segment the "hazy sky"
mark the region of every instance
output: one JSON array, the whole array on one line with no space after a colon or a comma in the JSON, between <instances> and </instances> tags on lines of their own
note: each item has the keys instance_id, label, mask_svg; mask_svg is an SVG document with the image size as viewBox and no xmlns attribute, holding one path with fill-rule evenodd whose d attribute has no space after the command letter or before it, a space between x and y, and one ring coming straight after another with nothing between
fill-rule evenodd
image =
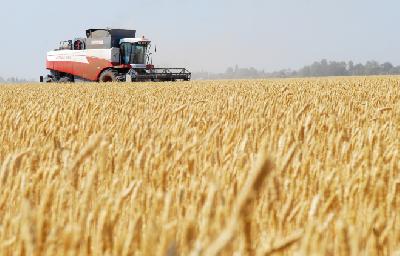
<instances>
[{"instance_id":1,"label":"hazy sky","mask_svg":"<svg viewBox=\"0 0 400 256\"><path fill-rule=\"evenodd\" d=\"M400 64L400 34L398 26L400 19L400 1L392 0L263 0L203 0L199 1L187 0L118 1L100 0L72 1L44 0L40 1L18 0L1 0L0 19L1 28L0 47L0 76L6 77L15 76L26 78L35 78L47 72L44 68L46 51L57 47L59 41L84 36L85 29L95 27L132 28L137 30L138 36L144 35L150 38L157 47L157 53L153 60L155 64L163 66L186 66L192 71L209 71L220 72L236 64L242 67L253 67L270 71L286 68L297 68L323 58L331 60L351 60L362 62L373 59L381 62L390 61L394 64Z\"/></svg>"}]
</instances>

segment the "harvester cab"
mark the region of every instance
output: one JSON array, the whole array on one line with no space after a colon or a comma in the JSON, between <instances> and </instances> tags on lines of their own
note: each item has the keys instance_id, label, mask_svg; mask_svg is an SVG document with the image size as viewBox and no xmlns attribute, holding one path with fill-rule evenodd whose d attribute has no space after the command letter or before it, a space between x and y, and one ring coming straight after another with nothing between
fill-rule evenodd
<instances>
[{"instance_id":1,"label":"harvester cab","mask_svg":"<svg viewBox=\"0 0 400 256\"><path fill-rule=\"evenodd\" d=\"M122 64L126 64L135 65L138 67L146 68L146 64L150 64L148 56L149 56L149 47L151 42L143 37L141 38L124 38L120 40L121 65Z\"/></svg>"},{"instance_id":2,"label":"harvester cab","mask_svg":"<svg viewBox=\"0 0 400 256\"><path fill-rule=\"evenodd\" d=\"M86 38L78 38L61 42L59 48L53 51L47 52L47 68L51 74L47 76L46 81L51 82L97 81L102 82L160 81L173 81L180 80L189 81L191 77L191 73L184 68L156 68L152 63L150 48L151 41L143 36L137 39L135 30L112 29L90 29L86 31Z\"/></svg>"}]
</instances>

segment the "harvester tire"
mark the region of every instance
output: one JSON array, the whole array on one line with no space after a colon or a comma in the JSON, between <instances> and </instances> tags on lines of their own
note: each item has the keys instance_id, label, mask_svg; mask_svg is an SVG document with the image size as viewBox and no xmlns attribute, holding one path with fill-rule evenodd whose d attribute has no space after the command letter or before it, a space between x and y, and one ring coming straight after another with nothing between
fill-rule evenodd
<instances>
[{"instance_id":1,"label":"harvester tire","mask_svg":"<svg viewBox=\"0 0 400 256\"><path fill-rule=\"evenodd\" d=\"M109 69L102 72L99 78L99 81L100 83L115 82L117 81L117 76L115 71Z\"/></svg>"}]
</instances>

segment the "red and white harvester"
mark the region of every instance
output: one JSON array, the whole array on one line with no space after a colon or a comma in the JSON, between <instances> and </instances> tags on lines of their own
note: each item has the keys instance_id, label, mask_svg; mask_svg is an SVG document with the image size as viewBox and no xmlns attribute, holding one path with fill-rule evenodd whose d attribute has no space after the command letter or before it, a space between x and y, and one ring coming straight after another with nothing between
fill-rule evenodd
<instances>
[{"instance_id":1,"label":"red and white harvester","mask_svg":"<svg viewBox=\"0 0 400 256\"><path fill-rule=\"evenodd\" d=\"M49 76L39 78L41 82L73 82L77 81L112 82L153 81L175 81L180 80L189 81L191 77L191 73L184 68L155 68L152 62L150 47L151 41L143 37L135 38L136 30L114 29L88 29L86 32L86 38L78 38L71 40L61 42L59 48L47 53L46 67L50 72Z\"/></svg>"}]
</instances>

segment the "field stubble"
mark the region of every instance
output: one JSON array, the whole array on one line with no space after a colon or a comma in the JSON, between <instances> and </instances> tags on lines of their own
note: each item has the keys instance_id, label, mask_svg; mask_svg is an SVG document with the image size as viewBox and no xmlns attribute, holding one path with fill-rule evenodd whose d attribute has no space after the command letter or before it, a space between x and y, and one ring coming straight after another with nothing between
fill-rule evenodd
<instances>
[{"instance_id":1,"label":"field stubble","mask_svg":"<svg viewBox=\"0 0 400 256\"><path fill-rule=\"evenodd\" d=\"M231 81L212 81L166 84L115 84L35 85L1 86L0 91L0 255L220 255L322 254L327 255L394 254L400 251L400 174L399 170L400 130L400 77L372 77L364 78Z\"/></svg>"}]
</instances>

